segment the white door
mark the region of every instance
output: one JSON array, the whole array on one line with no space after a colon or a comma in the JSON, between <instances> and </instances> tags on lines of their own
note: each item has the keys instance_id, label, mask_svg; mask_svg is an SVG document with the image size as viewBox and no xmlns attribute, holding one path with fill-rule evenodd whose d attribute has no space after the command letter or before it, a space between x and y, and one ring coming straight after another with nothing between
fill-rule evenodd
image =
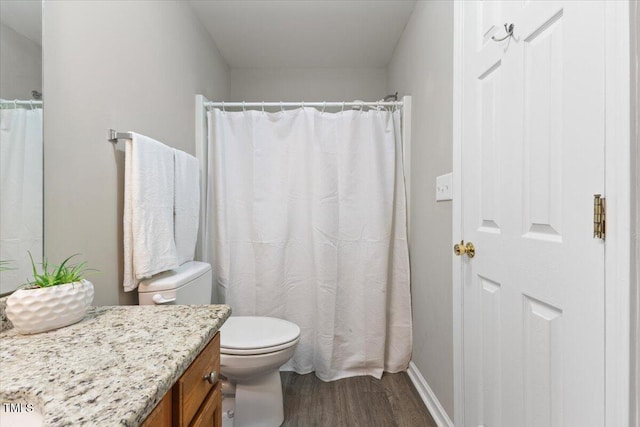
<instances>
[{"instance_id":1,"label":"white door","mask_svg":"<svg viewBox=\"0 0 640 427\"><path fill-rule=\"evenodd\" d=\"M464 240L476 246L475 258L463 257L463 335L464 425L485 427L550 426L584 427L604 425L604 241L593 238L593 195L604 191L604 9L601 1L508 1L472 1L464 2L462 113L462 215ZM504 23L514 23L514 37L500 43L491 40L505 35Z\"/></svg>"}]
</instances>

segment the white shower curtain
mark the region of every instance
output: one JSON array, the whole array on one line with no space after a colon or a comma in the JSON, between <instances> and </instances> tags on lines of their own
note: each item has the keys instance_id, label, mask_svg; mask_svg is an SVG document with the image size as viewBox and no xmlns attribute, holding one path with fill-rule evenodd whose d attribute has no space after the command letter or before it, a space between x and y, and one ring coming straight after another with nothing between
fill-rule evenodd
<instances>
[{"instance_id":1,"label":"white shower curtain","mask_svg":"<svg viewBox=\"0 0 640 427\"><path fill-rule=\"evenodd\" d=\"M31 276L31 265L26 251L30 251L37 263L41 262L43 250L43 204L42 109L17 108L0 110L0 260L10 261L11 270L0 272L0 293L7 292L28 281Z\"/></svg>"},{"instance_id":2,"label":"white shower curtain","mask_svg":"<svg viewBox=\"0 0 640 427\"><path fill-rule=\"evenodd\" d=\"M407 369L412 349L412 334L405 194L399 125L400 113L382 110L323 113L311 107L275 113L258 111L226 112L217 109L209 112L208 219L206 228L207 256L213 265L221 298L231 305L234 315L256 315L282 318L300 325L302 335L296 354L284 369L304 373L315 371L319 378L326 381L357 375L381 376L383 371L396 372Z\"/></svg>"}]
</instances>

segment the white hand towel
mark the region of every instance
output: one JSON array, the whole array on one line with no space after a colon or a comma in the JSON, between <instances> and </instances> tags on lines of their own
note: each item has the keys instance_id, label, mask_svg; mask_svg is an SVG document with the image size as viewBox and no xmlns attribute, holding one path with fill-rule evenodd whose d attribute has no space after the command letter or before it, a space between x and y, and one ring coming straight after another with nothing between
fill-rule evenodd
<instances>
[{"instance_id":1,"label":"white hand towel","mask_svg":"<svg viewBox=\"0 0 640 427\"><path fill-rule=\"evenodd\" d=\"M173 215L174 197L174 149L143 135L133 134L133 139L126 142L124 216L123 220L124 240L124 291L133 291L141 279L149 277L157 273L175 268L179 266L174 237L174 219Z\"/></svg>"},{"instance_id":2,"label":"white hand towel","mask_svg":"<svg viewBox=\"0 0 640 427\"><path fill-rule=\"evenodd\" d=\"M174 210L175 214L174 221L174 234L179 264L193 260L196 246L199 224L200 196L200 187L199 164L196 158L186 153L179 150L175 150L175 183Z\"/></svg>"}]
</instances>

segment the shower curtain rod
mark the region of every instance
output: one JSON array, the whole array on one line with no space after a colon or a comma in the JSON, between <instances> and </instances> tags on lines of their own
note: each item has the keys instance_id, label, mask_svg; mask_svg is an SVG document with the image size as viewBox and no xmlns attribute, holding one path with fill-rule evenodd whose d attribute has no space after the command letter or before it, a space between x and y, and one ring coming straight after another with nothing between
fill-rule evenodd
<instances>
[{"instance_id":1,"label":"shower curtain rod","mask_svg":"<svg viewBox=\"0 0 640 427\"><path fill-rule=\"evenodd\" d=\"M43 100L12 100L0 99L0 104L5 105L3 104L13 105L28 105L39 106L43 104Z\"/></svg>"},{"instance_id":2,"label":"shower curtain rod","mask_svg":"<svg viewBox=\"0 0 640 427\"><path fill-rule=\"evenodd\" d=\"M380 101L362 101L340 102L307 102L303 101L299 102L217 102L209 101L204 103L205 108L224 108L228 107L232 108L261 107L323 107L380 107L401 107L404 103L401 101L392 101L388 102Z\"/></svg>"}]
</instances>

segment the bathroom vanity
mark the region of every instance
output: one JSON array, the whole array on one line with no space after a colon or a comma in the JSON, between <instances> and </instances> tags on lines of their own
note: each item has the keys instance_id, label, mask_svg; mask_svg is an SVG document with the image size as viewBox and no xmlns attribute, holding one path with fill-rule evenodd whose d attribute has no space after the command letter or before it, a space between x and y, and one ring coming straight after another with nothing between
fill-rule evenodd
<instances>
[{"instance_id":1,"label":"bathroom vanity","mask_svg":"<svg viewBox=\"0 0 640 427\"><path fill-rule=\"evenodd\" d=\"M25 409L25 417L34 412L41 413L44 426L78 425L125 426L215 425L212 420L219 419L220 383L211 371L219 372L219 329L232 312L227 305L211 305L189 306L172 305L168 306L138 306L92 307L83 321L61 329L34 335L21 335L11 329L0 332L0 423L7 404L13 403L12 409Z\"/></svg>"}]
</instances>

